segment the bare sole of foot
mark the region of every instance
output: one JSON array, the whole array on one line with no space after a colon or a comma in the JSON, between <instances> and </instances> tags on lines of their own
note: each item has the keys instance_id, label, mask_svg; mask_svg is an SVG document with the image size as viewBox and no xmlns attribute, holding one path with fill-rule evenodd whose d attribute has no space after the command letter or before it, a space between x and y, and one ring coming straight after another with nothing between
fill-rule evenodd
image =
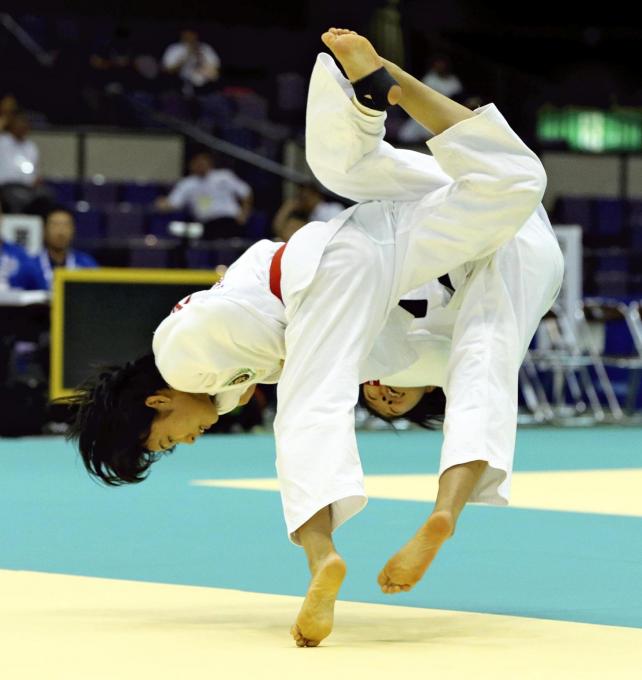
<instances>
[{"instance_id":1,"label":"bare sole of foot","mask_svg":"<svg viewBox=\"0 0 642 680\"><path fill-rule=\"evenodd\" d=\"M431 516L412 539L397 553L390 559L378 577L378 582L383 592L387 594L392 594L409 591L422 577L434 559L442 545L453 533L454 525L452 514L447 511L440 511Z\"/></svg>"},{"instance_id":2,"label":"bare sole of foot","mask_svg":"<svg viewBox=\"0 0 642 680\"><path fill-rule=\"evenodd\" d=\"M363 78L385 65L372 45L366 38L346 29L331 28L321 36L323 42L332 52L342 66L349 80L354 82ZM393 85L390 89L387 96L389 103L393 105L399 102L402 95L402 91L400 85Z\"/></svg>"},{"instance_id":3,"label":"bare sole of foot","mask_svg":"<svg viewBox=\"0 0 642 680\"><path fill-rule=\"evenodd\" d=\"M296 621L290 632L298 647L315 647L332 632L334 617L334 606L338 593L346 574L346 566L344 560L336 553L326 558L321 564L314 575L309 586L307 594Z\"/></svg>"}]
</instances>

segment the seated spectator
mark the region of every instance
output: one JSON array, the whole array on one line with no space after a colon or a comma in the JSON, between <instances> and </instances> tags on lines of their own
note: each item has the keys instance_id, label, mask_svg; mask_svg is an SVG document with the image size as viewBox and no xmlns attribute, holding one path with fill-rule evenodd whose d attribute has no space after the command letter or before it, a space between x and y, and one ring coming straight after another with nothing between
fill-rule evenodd
<instances>
[{"instance_id":1,"label":"seated spectator","mask_svg":"<svg viewBox=\"0 0 642 680\"><path fill-rule=\"evenodd\" d=\"M15 213L19 212L42 214L51 207L51 195L48 189L42 185L42 178L38 175L39 153L37 145L29 138L30 128L30 122L25 113L18 111L12 115L9 121L6 132L0 134L0 197L8 212Z\"/></svg>"},{"instance_id":2,"label":"seated spectator","mask_svg":"<svg viewBox=\"0 0 642 680\"><path fill-rule=\"evenodd\" d=\"M5 133L0 135L0 184L17 183L32 186L36 184L38 177L37 173L39 158L38 148L34 142L28 138L30 130L29 120L23 112L18 111L9 117Z\"/></svg>"},{"instance_id":3,"label":"seated spectator","mask_svg":"<svg viewBox=\"0 0 642 680\"><path fill-rule=\"evenodd\" d=\"M183 30L180 35L180 41L167 47L162 58L162 64L165 71L170 74L179 76L183 84L182 89L184 95L190 97L199 94L205 94L210 91L213 83L220 77L220 59L218 55L210 45L200 42L198 34L192 30Z\"/></svg>"},{"instance_id":4,"label":"seated spectator","mask_svg":"<svg viewBox=\"0 0 642 680\"><path fill-rule=\"evenodd\" d=\"M75 232L75 222L73 214L63 207L54 207L46 216L44 224L44 250L32 259L38 275L39 282L38 287L44 289L51 290L52 286L54 269L61 267L69 269L86 268L96 268L98 264L91 255L72 248Z\"/></svg>"},{"instance_id":5,"label":"seated spectator","mask_svg":"<svg viewBox=\"0 0 642 680\"><path fill-rule=\"evenodd\" d=\"M31 259L24 249L18 245L3 241L0 234L0 290L14 289L31 290L37 290L41 288L39 275ZM0 223L2 216L2 212L0 209Z\"/></svg>"},{"instance_id":6,"label":"seated spectator","mask_svg":"<svg viewBox=\"0 0 642 680\"><path fill-rule=\"evenodd\" d=\"M277 231L275 227L275 235L280 239L286 242L291 238L293 234L307 224L309 221L307 213L297 210L293 210L280 220L280 229Z\"/></svg>"},{"instance_id":7,"label":"seated spectator","mask_svg":"<svg viewBox=\"0 0 642 680\"><path fill-rule=\"evenodd\" d=\"M187 207L195 219L203 223L204 229L203 238L209 240L220 238L241 237L245 235L244 227L251 213L253 202L253 194L249 185L234 174L230 169L216 169L212 153L201 152L192 157L189 164L189 175L179 181L168 196L157 199L156 208L162 211L180 210Z\"/></svg>"},{"instance_id":8,"label":"seated spectator","mask_svg":"<svg viewBox=\"0 0 642 680\"><path fill-rule=\"evenodd\" d=\"M344 210L345 206L338 202L325 201L322 193L315 183L309 183L298 187L296 195L282 204L275 216L272 224L274 234L285 240L286 228L286 223L294 212L307 215L306 222L317 221L328 221Z\"/></svg>"}]
</instances>

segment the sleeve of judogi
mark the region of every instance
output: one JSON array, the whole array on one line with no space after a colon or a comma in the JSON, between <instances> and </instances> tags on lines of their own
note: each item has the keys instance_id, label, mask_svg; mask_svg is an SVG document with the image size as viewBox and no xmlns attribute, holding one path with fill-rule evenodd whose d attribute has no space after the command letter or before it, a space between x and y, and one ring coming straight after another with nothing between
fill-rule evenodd
<instances>
[{"instance_id":1,"label":"sleeve of judogi","mask_svg":"<svg viewBox=\"0 0 642 680\"><path fill-rule=\"evenodd\" d=\"M341 73L329 54L319 54L311 78L307 104L306 123L306 160L317 178L325 187L339 195L358 202L370 200L418 200L430 192L453 181L429 154L397 149L384 141L386 114L370 116L360 111L351 101L354 92L350 83Z\"/></svg>"},{"instance_id":2,"label":"sleeve of judogi","mask_svg":"<svg viewBox=\"0 0 642 680\"><path fill-rule=\"evenodd\" d=\"M155 331L152 346L157 368L168 385L178 390L189 393L214 394L230 390L230 381L238 371L238 367L251 366L261 358L251 341L254 326L252 317L236 304L223 298L199 299L196 293L190 301L164 319ZM226 400L225 405L228 411L238 405L238 397L232 405ZM248 385L240 385L236 391L239 398Z\"/></svg>"}]
</instances>

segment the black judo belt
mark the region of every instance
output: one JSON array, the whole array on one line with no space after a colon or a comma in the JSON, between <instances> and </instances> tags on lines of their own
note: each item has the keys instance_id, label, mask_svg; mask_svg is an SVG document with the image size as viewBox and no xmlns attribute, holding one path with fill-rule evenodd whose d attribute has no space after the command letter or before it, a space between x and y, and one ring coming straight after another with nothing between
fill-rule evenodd
<instances>
[{"instance_id":1,"label":"black judo belt","mask_svg":"<svg viewBox=\"0 0 642 680\"><path fill-rule=\"evenodd\" d=\"M403 299L397 304L416 318L423 318L427 316L428 308L428 301L425 299ZM448 273L438 278L438 280L443 286L448 289L451 294L455 291Z\"/></svg>"}]
</instances>

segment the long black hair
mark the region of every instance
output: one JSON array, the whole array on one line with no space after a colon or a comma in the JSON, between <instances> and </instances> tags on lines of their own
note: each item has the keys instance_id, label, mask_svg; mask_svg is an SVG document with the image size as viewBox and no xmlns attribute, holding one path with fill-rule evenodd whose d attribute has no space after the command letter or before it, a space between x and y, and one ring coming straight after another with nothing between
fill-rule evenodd
<instances>
[{"instance_id":1,"label":"long black hair","mask_svg":"<svg viewBox=\"0 0 642 680\"><path fill-rule=\"evenodd\" d=\"M446 405L446 395L440 387L434 387L431 392L426 392L415 406L406 413L396 416L385 416L376 411L367 401L362 386L360 386L359 397L359 404L363 406L369 413L380 419L393 424L396 420L405 419L425 429L440 429L443 423Z\"/></svg>"},{"instance_id":2,"label":"long black hair","mask_svg":"<svg viewBox=\"0 0 642 680\"><path fill-rule=\"evenodd\" d=\"M161 457L161 453L149 451L145 445L156 411L145 404L146 398L167 386L156 366L153 354L149 353L121 367L111 366L103 368L81 385L76 394L66 402L69 406L72 421L66 437L77 443L84 464L88 472L108 485L115 486L143 481L150 466Z\"/></svg>"}]
</instances>

